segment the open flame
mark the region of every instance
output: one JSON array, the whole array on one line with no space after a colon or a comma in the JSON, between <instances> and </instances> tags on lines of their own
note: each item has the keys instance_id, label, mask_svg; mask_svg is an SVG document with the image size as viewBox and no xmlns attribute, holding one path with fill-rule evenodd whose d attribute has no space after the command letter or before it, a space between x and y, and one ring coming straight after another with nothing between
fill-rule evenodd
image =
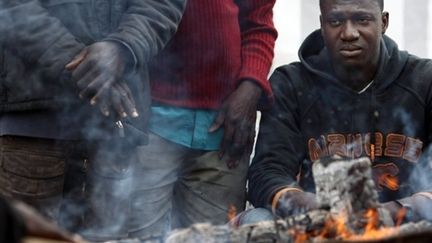
<instances>
[{"instance_id":1,"label":"open flame","mask_svg":"<svg viewBox=\"0 0 432 243\"><path fill-rule=\"evenodd\" d=\"M305 242L313 238L317 240L335 239L349 241L365 241L385 238L393 236L399 232L399 227L406 213L406 209L402 209L398 212L395 227L380 227L380 217L377 209L368 209L363 216L366 223L361 233L357 233L348 227L348 215L344 212L337 214L330 214L325 222L324 226L321 230L307 233L301 230L291 229L289 233L293 236L294 242L298 243Z\"/></svg>"},{"instance_id":2,"label":"open flame","mask_svg":"<svg viewBox=\"0 0 432 243\"><path fill-rule=\"evenodd\" d=\"M227 218L228 222L231 222L235 218L237 214L237 210L235 206L234 205L230 205L228 208L227 214Z\"/></svg>"},{"instance_id":3,"label":"open flame","mask_svg":"<svg viewBox=\"0 0 432 243\"><path fill-rule=\"evenodd\" d=\"M375 209L370 209L365 212L365 217L367 220L367 224L366 224L364 233L359 235L360 234L354 235L347 240L370 240L379 238L383 238L391 236L397 233L398 231L398 227L379 227L379 214L377 210Z\"/></svg>"},{"instance_id":4,"label":"open flame","mask_svg":"<svg viewBox=\"0 0 432 243\"><path fill-rule=\"evenodd\" d=\"M378 178L378 182L380 185L384 185L389 189L393 191L395 191L399 189L399 184L398 179L397 177L390 174L383 174Z\"/></svg>"}]
</instances>

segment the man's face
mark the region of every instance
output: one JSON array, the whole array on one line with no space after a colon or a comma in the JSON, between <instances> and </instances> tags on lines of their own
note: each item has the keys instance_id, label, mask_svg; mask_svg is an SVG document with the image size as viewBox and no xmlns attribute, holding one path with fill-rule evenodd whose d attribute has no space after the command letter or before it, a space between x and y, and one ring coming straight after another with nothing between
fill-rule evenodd
<instances>
[{"instance_id":1,"label":"man's face","mask_svg":"<svg viewBox=\"0 0 432 243\"><path fill-rule=\"evenodd\" d=\"M366 68L370 65L377 65L379 59L380 45L380 40L388 25L388 13L382 13L377 1L373 0L326 0L321 7L321 29L324 40L334 64L347 67Z\"/></svg>"}]
</instances>

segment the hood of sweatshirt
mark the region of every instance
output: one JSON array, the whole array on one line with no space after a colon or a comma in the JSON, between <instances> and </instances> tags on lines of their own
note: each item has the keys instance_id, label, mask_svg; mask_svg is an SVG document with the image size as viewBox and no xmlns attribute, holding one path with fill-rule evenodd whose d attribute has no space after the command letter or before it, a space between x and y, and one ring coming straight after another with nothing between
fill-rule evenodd
<instances>
[{"instance_id":1,"label":"hood of sweatshirt","mask_svg":"<svg viewBox=\"0 0 432 243\"><path fill-rule=\"evenodd\" d=\"M320 30L316 30L307 37L301 46L298 53L301 61L307 69L318 76L330 81L341 88L347 90L345 91L356 93L356 91L345 85L337 79L333 71L328 51L326 47ZM375 76L373 86L375 93L379 93L394 81L400 74L408 59L408 53L405 51L399 51L397 44L390 38L384 35L381 41L379 68Z\"/></svg>"}]
</instances>

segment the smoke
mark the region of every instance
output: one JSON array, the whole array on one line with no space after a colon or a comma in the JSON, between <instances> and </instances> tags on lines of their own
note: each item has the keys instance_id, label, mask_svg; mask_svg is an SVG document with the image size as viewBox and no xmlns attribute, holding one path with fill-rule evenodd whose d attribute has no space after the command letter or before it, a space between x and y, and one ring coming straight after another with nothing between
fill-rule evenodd
<instances>
[{"instance_id":1,"label":"smoke","mask_svg":"<svg viewBox=\"0 0 432 243\"><path fill-rule=\"evenodd\" d=\"M403 134L410 135L416 134L415 132L418 128L419 126L418 121L415 120L410 113L406 111L406 109L395 107L393 111L393 121L399 121L403 126Z\"/></svg>"},{"instance_id":2,"label":"smoke","mask_svg":"<svg viewBox=\"0 0 432 243\"><path fill-rule=\"evenodd\" d=\"M430 145L426 148L425 148L421 159L415 166L415 168L412 173L411 176L411 182L415 188L419 188L421 190L427 191L431 191L432 193L432 172L431 174L432 168L432 145Z\"/></svg>"},{"instance_id":3,"label":"smoke","mask_svg":"<svg viewBox=\"0 0 432 243\"><path fill-rule=\"evenodd\" d=\"M415 168L411 174L410 183L414 189L418 192L432 192L432 145L430 145L424 150L422 159L415 165ZM416 212L418 214L423 218L427 220L432 221L432 210L431 199L420 194L414 194L413 206L417 209Z\"/></svg>"},{"instance_id":4,"label":"smoke","mask_svg":"<svg viewBox=\"0 0 432 243\"><path fill-rule=\"evenodd\" d=\"M118 127L114 123L119 120L114 111L110 117L103 116L97 106L91 106L88 101L79 99L77 87L68 73L64 71L65 60L70 62L77 51L84 47L82 37L88 31L87 42L94 42L87 27L90 23L74 17L77 11L61 4L62 1L42 1L35 0L19 1L1 1L0 5L0 84L2 100L7 97L14 114L25 115L30 113L43 119L28 121L36 132L25 136L39 136L48 139L58 139L68 144L65 148L66 165L64 190L58 221L61 226L90 238L101 238L105 240L120 237L126 237L129 217L131 216L131 195L133 187L132 161L136 160L133 151L137 137L145 136L142 131L130 140L121 138ZM125 126L131 127L131 121L123 119ZM66 28L73 20L74 28ZM52 6L42 6L47 2L51 2ZM72 35L74 31L81 34L76 37ZM30 102L23 105L19 106L22 101ZM2 110L1 116L9 114ZM14 127L18 127L24 123L17 123ZM42 151L48 154L53 151ZM140 88L134 92L142 92ZM58 46L60 42L65 46ZM80 22L84 25L79 27Z\"/></svg>"}]
</instances>

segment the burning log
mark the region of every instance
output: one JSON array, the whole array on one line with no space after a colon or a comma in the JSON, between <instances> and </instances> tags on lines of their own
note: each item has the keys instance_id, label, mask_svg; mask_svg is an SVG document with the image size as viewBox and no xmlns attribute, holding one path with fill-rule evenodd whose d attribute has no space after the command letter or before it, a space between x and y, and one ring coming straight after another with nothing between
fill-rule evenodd
<instances>
[{"instance_id":1,"label":"burning log","mask_svg":"<svg viewBox=\"0 0 432 243\"><path fill-rule=\"evenodd\" d=\"M372 177L371 164L369 158L349 159L343 159L339 157L329 157L315 162L312 169L315 181L317 201L321 204L321 209L308 212L304 214L273 222L264 222L257 224L244 226L237 229L231 229L226 226L218 227L207 225L199 225L183 230L173 232L167 239L167 243L188 242L318 242L341 242L345 240L356 241L378 241L393 242L397 238L399 243L402 236L410 235L414 238L420 234L432 238L432 225L428 223L406 224L400 227L393 227L393 221L387 211L380 207L377 191Z\"/></svg>"},{"instance_id":2,"label":"burning log","mask_svg":"<svg viewBox=\"0 0 432 243\"><path fill-rule=\"evenodd\" d=\"M283 222L279 222L275 225L273 221L266 221L252 225L244 226L234 230L228 226L213 226L209 224L198 224L184 230L180 230L172 232L165 241L167 243L179 243L202 242L210 243L247 242L255 242L259 243L274 242L290 242L291 238L287 235L279 236L277 233L276 226L280 229L286 229L286 225L283 225Z\"/></svg>"},{"instance_id":3,"label":"burning log","mask_svg":"<svg viewBox=\"0 0 432 243\"><path fill-rule=\"evenodd\" d=\"M285 243L320 242L327 243L336 242L340 243L347 242L361 242L365 243L369 242L396 243L420 242L429 243L432 239L432 224L424 221L417 223L412 223L406 224L398 228L394 228L393 234L376 236L377 237L360 237L348 239L325 239L317 237L313 238L306 235L297 227L293 227L288 220L279 220L275 223L274 221L267 221L249 225L242 226L238 228L231 228L227 226L214 226L207 224L199 224L183 230L178 230L171 233L164 243L200 243L204 242L209 243ZM300 217L295 220L300 220Z\"/></svg>"},{"instance_id":4,"label":"burning log","mask_svg":"<svg viewBox=\"0 0 432 243\"><path fill-rule=\"evenodd\" d=\"M140 238L109 241L105 243L203 243L201 242L210 243L301 243L305 242L336 243L352 242L373 243L409 243L413 242L420 243L429 243L432 239L432 224L424 221L417 223L410 223L402 225L400 228L394 228L393 234L366 237L346 239L325 239L317 237L311 237L304 232L304 228L297 225L291 225L295 222L304 222L304 216L293 218L285 220L259 222L255 224L245 225L238 228L233 228L226 225L220 226L215 226L208 224L197 224L185 229L172 231L165 240L161 239L146 239ZM322 218L321 212L310 213L310 217L316 216ZM308 228L308 230L313 230L313 228Z\"/></svg>"},{"instance_id":5,"label":"burning log","mask_svg":"<svg viewBox=\"0 0 432 243\"><path fill-rule=\"evenodd\" d=\"M203 242L210 243L265 243L276 242L280 243L317 242L432 242L432 224L424 221L417 223L410 223L399 226L393 227L393 222L388 212L380 206L371 171L371 164L368 158L349 160L332 157L315 162L313 166L313 171L316 187L317 200L321 205L321 209L311 211L292 217L273 221L269 221L233 228L227 225L219 226L213 226L209 224L198 224L186 229L178 230L171 232L166 239L132 239L109 242L113 243L199 243Z\"/></svg>"},{"instance_id":6,"label":"burning log","mask_svg":"<svg viewBox=\"0 0 432 243\"><path fill-rule=\"evenodd\" d=\"M379 203L378 196L372 176L370 159L366 157L355 159L343 159L339 157L330 157L315 162L312 168L316 187L316 191L317 201L320 202L322 208L330 208L330 213L338 217L343 217L348 224L349 230L357 234L362 233L373 217L377 217L375 221L376 225L370 225L370 227L378 228L382 226L393 226L393 222L389 214L386 210L379 208Z\"/></svg>"},{"instance_id":7,"label":"burning log","mask_svg":"<svg viewBox=\"0 0 432 243\"><path fill-rule=\"evenodd\" d=\"M330 212L337 213L341 211L345 211L350 214L353 213L355 214L369 208L376 208L379 206L378 195L376 191L374 182L372 177L370 160L366 157L353 160L346 160L335 157L317 161L313 166L312 169L316 186L316 193L317 199L323 208L330 208Z\"/></svg>"}]
</instances>

